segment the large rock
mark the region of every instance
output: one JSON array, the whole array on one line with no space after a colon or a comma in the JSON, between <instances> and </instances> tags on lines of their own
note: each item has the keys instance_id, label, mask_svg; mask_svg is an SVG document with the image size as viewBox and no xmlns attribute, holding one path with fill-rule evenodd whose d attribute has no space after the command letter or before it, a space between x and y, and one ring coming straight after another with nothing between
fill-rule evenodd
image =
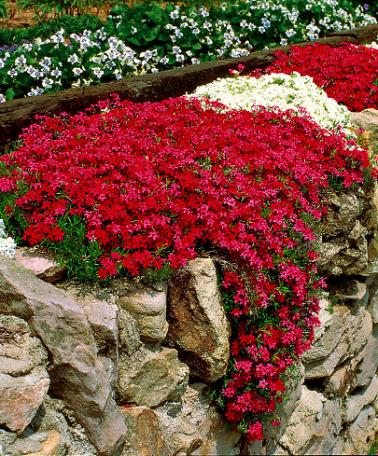
<instances>
[{"instance_id":1,"label":"large rock","mask_svg":"<svg viewBox=\"0 0 378 456\"><path fill-rule=\"evenodd\" d=\"M18 439L6 448L7 454L30 456L64 456L66 452L62 444L61 435L56 431L48 431L50 432L36 433L24 438Z\"/></svg>"},{"instance_id":2,"label":"large rock","mask_svg":"<svg viewBox=\"0 0 378 456\"><path fill-rule=\"evenodd\" d=\"M350 120L353 125L366 130L378 130L378 110L371 108L364 110L360 112L350 112Z\"/></svg>"},{"instance_id":3,"label":"large rock","mask_svg":"<svg viewBox=\"0 0 378 456\"><path fill-rule=\"evenodd\" d=\"M124 407L123 409L129 431L126 437L126 442L122 452L122 456L133 456L137 455L148 456L169 456L173 454L169 450L165 437L161 431L158 417L154 411L144 406L131 406L129 407Z\"/></svg>"},{"instance_id":4,"label":"large rock","mask_svg":"<svg viewBox=\"0 0 378 456\"><path fill-rule=\"evenodd\" d=\"M0 315L0 425L5 425L8 429L21 433L29 425L46 396L50 384L50 380L45 367L47 363L47 354L38 338L31 336L27 323L23 320L13 316Z\"/></svg>"},{"instance_id":5,"label":"large rock","mask_svg":"<svg viewBox=\"0 0 378 456\"><path fill-rule=\"evenodd\" d=\"M360 412L357 418L339 438L335 446L333 454L338 455L338 454L345 455L368 454L375 439L378 429L378 420L374 408L371 406L365 406Z\"/></svg>"},{"instance_id":6,"label":"large rock","mask_svg":"<svg viewBox=\"0 0 378 456\"><path fill-rule=\"evenodd\" d=\"M348 234L343 234L334 238L324 238L320 244L319 253L319 259L317 263L320 271L324 274L338 276L343 275L353 275L365 273L369 264L368 245L366 237L367 229L357 220L351 230Z\"/></svg>"},{"instance_id":7,"label":"large rock","mask_svg":"<svg viewBox=\"0 0 378 456\"><path fill-rule=\"evenodd\" d=\"M347 359L352 357L362 349L367 342L372 329L372 322L370 314L364 308L360 307L354 315L349 307L337 305L333 309L333 313L328 316L322 323L321 336L315 340L310 350L304 354L302 359L306 369L306 379L327 377L331 376L338 365ZM321 315L326 312L323 307Z\"/></svg>"},{"instance_id":8,"label":"large rock","mask_svg":"<svg viewBox=\"0 0 378 456\"><path fill-rule=\"evenodd\" d=\"M127 356L131 356L137 351L141 348L142 344L140 340L140 336L138 327L136 322L132 315L123 309L119 307L118 318L119 346L119 351Z\"/></svg>"},{"instance_id":9,"label":"large rock","mask_svg":"<svg viewBox=\"0 0 378 456\"><path fill-rule=\"evenodd\" d=\"M375 375L372 380L368 387L363 390L358 392L351 396L346 399L345 404L342 415L343 422L349 423L355 420L362 409L366 406L373 403L378 395L378 377Z\"/></svg>"},{"instance_id":10,"label":"large rock","mask_svg":"<svg viewBox=\"0 0 378 456\"><path fill-rule=\"evenodd\" d=\"M332 454L335 441L335 436L341 431L341 419L339 405L336 401L329 401L321 394L315 391L312 391L303 386L302 395L291 417L283 435L280 440L280 446L291 454Z\"/></svg>"},{"instance_id":11,"label":"large rock","mask_svg":"<svg viewBox=\"0 0 378 456\"><path fill-rule=\"evenodd\" d=\"M67 269L63 266L57 264L52 254L37 248L17 248L15 256L15 260L21 265L32 272L37 277L49 283L55 283L65 278L67 274Z\"/></svg>"},{"instance_id":12,"label":"large rock","mask_svg":"<svg viewBox=\"0 0 378 456\"><path fill-rule=\"evenodd\" d=\"M178 399L184 392L188 384L189 370L187 366L179 361L176 350L167 348L163 348L160 350L152 350L144 348L129 356L121 353L119 361L119 371L117 391L121 402L129 402L150 407L154 407L168 400L173 400Z\"/></svg>"},{"instance_id":13,"label":"large rock","mask_svg":"<svg viewBox=\"0 0 378 456\"><path fill-rule=\"evenodd\" d=\"M98 351L115 361L118 356L118 324L117 326L118 309L116 305L97 298L94 294L74 286L70 286L64 290L73 297L77 303L81 305L91 327L96 343Z\"/></svg>"},{"instance_id":14,"label":"large rock","mask_svg":"<svg viewBox=\"0 0 378 456\"><path fill-rule=\"evenodd\" d=\"M341 234L350 233L355 225L356 221L362 213L364 208L364 196L362 192L358 193L358 190L351 192L346 192L334 193L327 198L327 214L321 225L321 229L322 235L328 238L338 236Z\"/></svg>"},{"instance_id":15,"label":"large rock","mask_svg":"<svg viewBox=\"0 0 378 456\"><path fill-rule=\"evenodd\" d=\"M212 260L208 258L199 258L189 262L188 266L179 271L173 278L169 287L169 307L168 312L169 330L167 339L170 344L178 349L181 359L189 365L192 375L206 382L214 382L225 374L229 358L229 325L223 308L217 280L216 268Z\"/></svg>"},{"instance_id":16,"label":"large rock","mask_svg":"<svg viewBox=\"0 0 378 456\"><path fill-rule=\"evenodd\" d=\"M31 328L39 337L48 351L51 365L49 372L51 380L51 388L55 395L63 399L68 407L73 410L88 434L90 441L94 444L101 455L112 455L123 442L126 429L123 417L118 410L112 396L108 375L101 360L97 356L96 344L89 324L81 306L68 295L51 285L40 280L13 260L3 257L0 261L0 312L10 315L15 315L28 321Z\"/></svg>"},{"instance_id":17,"label":"large rock","mask_svg":"<svg viewBox=\"0 0 378 456\"><path fill-rule=\"evenodd\" d=\"M166 314L167 300L165 291L157 291L153 289L146 289L133 292L121 297L118 302L119 306L131 314L137 323L141 339L148 343L155 343L162 342L166 337L168 329L168 324L166 320Z\"/></svg>"}]
</instances>

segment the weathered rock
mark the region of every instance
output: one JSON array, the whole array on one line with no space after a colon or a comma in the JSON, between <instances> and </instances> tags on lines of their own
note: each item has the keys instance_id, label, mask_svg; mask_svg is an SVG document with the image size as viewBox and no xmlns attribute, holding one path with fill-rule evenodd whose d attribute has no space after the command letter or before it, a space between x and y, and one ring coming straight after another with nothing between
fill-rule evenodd
<instances>
[{"instance_id":1,"label":"weathered rock","mask_svg":"<svg viewBox=\"0 0 378 456\"><path fill-rule=\"evenodd\" d=\"M47 363L47 354L38 338L31 336L27 323L23 320L13 316L0 315L0 425L5 425L8 429L21 433L32 420L46 395L50 384L50 380L45 367Z\"/></svg>"},{"instance_id":2,"label":"weathered rock","mask_svg":"<svg viewBox=\"0 0 378 456\"><path fill-rule=\"evenodd\" d=\"M173 454L169 450L163 434L160 428L159 419L154 411L144 406L131 406L129 407L124 407L123 410L125 416L129 431L126 437L126 442L121 456L133 456L137 455L148 456L169 456Z\"/></svg>"},{"instance_id":3,"label":"weathered rock","mask_svg":"<svg viewBox=\"0 0 378 456\"><path fill-rule=\"evenodd\" d=\"M72 412L64 406L63 402L56 399L52 399L48 397L39 411L28 430L38 433L42 432L47 433L54 431L58 432L60 437L63 452L62 456L97 456L98 454L94 447L90 444L86 435L82 427L77 422ZM56 456L60 456L59 450Z\"/></svg>"},{"instance_id":4,"label":"weathered rock","mask_svg":"<svg viewBox=\"0 0 378 456\"><path fill-rule=\"evenodd\" d=\"M61 437L59 433L55 431L50 431L47 435L46 440L42 444L42 448L38 452L30 453L25 456L58 456L60 452L61 456L64 454L64 450L60 451L61 449Z\"/></svg>"},{"instance_id":5,"label":"weathered rock","mask_svg":"<svg viewBox=\"0 0 378 456\"><path fill-rule=\"evenodd\" d=\"M279 407L277 411L279 415L281 423L279 427L274 427L270 425L267 427L266 436L266 454L283 454L278 452L280 447L279 442L287 426L291 416L296 408L298 402L301 398L305 372L304 366L300 363L296 368L296 371L292 371L290 376L285 383L287 399L282 407ZM248 453L253 454L251 447Z\"/></svg>"},{"instance_id":6,"label":"weathered rock","mask_svg":"<svg viewBox=\"0 0 378 456\"><path fill-rule=\"evenodd\" d=\"M239 442L241 438L240 433L232 431L228 429L224 419L212 404L208 394L206 385L201 383L193 383L186 391L182 398L183 406L179 416L192 424L193 428L197 429L202 440L201 446L192 452L193 455L200 456L206 456L212 454L227 455L231 456L240 454Z\"/></svg>"},{"instance_id":7,"label":"weathered rock","mask_svg":"<svg viewBox=\"0 0 378 456\"><path fill-rule=\"evenodd\" d=\"M365 273L369 263L368 250L368 246L366 237L367 231L358 220L348 234L333 238L326 238L321 242L319 252L319 259L317 263L320 271L324 274L338 276L343 275L353 275Z\"/></svg>"},{"instance_id":8,"label":"weathered rock","mask_svg":"<svg viewBox=\"0 0 378 456\"><path fill-rule=\"evenodd\" d=\"M374 325L378 323L378 275L374 275L374 276L368 278L369 291L370 291L369 295L368 310L370 313L372 317Z\"/></svg>"},{"instance_id":9,"label":"weathered rock","mask_svg":"<svg viewBox=\"0 0 378 456\"><path fill-rule=\"evenodd\" d=\"M374 376L369 386L362 391L360 391L351 396L346 399L342 414L342 419L344 423L349 423L355 420L362 409L366 406L373 403L378 395L378 377Z\"/></svg>"},{"instance_id":10,"label":"weathered rock","mask_svg":"<svg viewBox=\"0 0 378 456\"><path fill-rule=\"evenodd\" d=\"M362 128L366 130L378 130L378 110L371 108L364 110L360 112L351 112L350 116L350 120L352 124L358 127Z\"/></svg>"},{"instance_id":11,"label":"weathered rock","mask_svg":"<svg viewBox=\"0 0 378 456\"><path fill-rule=\"evenodd\" d=\"M356 420L350 425L345 434L345 440L341 448L335 448L334 454L352 455L357 454L367 454L371 446L375 439L376 434L378 430L378 420L373 407L367 406L361 410Z\"/></svg>"},{"instance_id":12,"label":"weathered rock","mask_svg":"<svg viewBox=\"0 0 378 456\"><path fill-rule=\"evenodd\" d=\"M377 326L369 337L368 342L364 349L359 356L355 358L356 367L354 368L354 372L352 384L352 389L359 387L364 387L368 385L376 372L378 367L378 329Z\"/></svg>"},{"instance_id":13,"label":"weathered rock","mask_svg":"<svg viewBox=\"0 0 378 456\"><path fill-rule=\"evenodd\" d=\"M308 390L304 385L301 397L296 408L292 414L284 433L279 442L281 446L292 454L332 454L334 443L334 436L340 432L341 426L341 418L339 408L337 402L333 401L327 401L323 395L315 391Z\"/></svg>"},{"instance_id":14,"label":"weathered rock","mask_svg":"<svg viewBox=\"0 0 378 456\"><path fill-rule=\"evenodd\" d=\"M367 290L367 282L347 277L344 279L339 277L337 284L333 284L332 294L336 297L338 301L342 301L348 303L353 302L359 305L366 305L368 301L369 294Z\"/></svg>"},{"instance_id":15,"label":"weathered rock","mask_svg":"<svg viewBox=\"0 0 378 456\"><path fill-rule=\"evenodd\" d=\"M372 328L372 323L370 314L361 307L354 316L351 311L347 306L334 306L332 314L323 327L323 335L315 341L311 349L304 355L302 359L306 369L306 379L327 377L331 376L335 369L339 364L347 359L352 357L361 350L366 343Z\"/></svg>"},{"instance_id":16,"label":"weathered rock","mask_svg":"<svg viewBox=\"0 0 378 456\"><path fill-rule=\"evenodd\" d=\"M140 336L136 321L128 312L121 308L119 308L118 317L119 343L119 351L131 357L135 352L141 348L142 344L140 340Z\"/></svg>"},{"instance_id":17,"label":"weathered rock","mask_svg":"<svg viewBox=\"0 0 378 456\"><path fill-rule=\"evenodd\" d=\"M182 360L189 365L192 375L206 382L214 382L225 374L229 358L229 325L222 305L221 298L217 282L216 268L212 260L208 258L198 258L189 262L188 266L179 271L173 278L169 288L169 308L168 312L169 330L167 339L170 344L178 349Z\"/></svg>"},{"instance_id":18,"label":"weathered rock","mask_svg":"<svg viewBox=\"0 0 378 456\"><path fill-rule=\"evenodd\" d=\"M50 356L51 367L49 371L52 390L65 401L66 405L74 411L79 421L85 428L91 441L96 447L99 453L105 455L112 455L123 442L126 429L122 415L120 414L112 397L112 393L103 364L97 356L97 350L91 329L81 306L65 293L39 279L11 259L3 257L0 262L0 312L9 315L13 314L28 321L31 328L41 339Z\"/></svg>"},{"instance_id":19,"label":"weathered rock","mask_svg":"<svg viewBox=\"0 0 378 456\"><path fill-rule=\"evenodd\" d=\"M342 234L351 232L355 225L356 221L362 213L364 206L364 196L362 192L359 193L357 192L349 192L333 193L327 200L327 214L325 218L322 222L321 229L322 235L328 238L338 236Z\"/></svg>"},{"instance_id":20,"label":"weathered rock","mask_svg":"<svg viewBox=\"0 0 378 456\"><path fill-rule=\"evenodd\" d=\"M18 377L13 377L6 374L0 374L0 425L4 425L9 429L21 433L28 425L32 420L43 401L47 393L50 382L49 378L44 368L36 367L32 372L26 375Z\"/></svg>"},{"instance_id":21,"label":"weathered rock","mask_svg":"<svg viewBox=\"0 0 378 456\"><path fill-rule=\"evenodd\" d=\"M192 455L195 450L201 445L203 441L201 435L198 431L188 419L182 416L171 417L167 413L161 412L155 412L159 418L160 427L165 437L165 441L167 442L168 451L170 455L184 455L188 454Z\"/></svg>"},{"instance_id":22,"label":"weathered rock","mask_svg":"<svg viewBox=\"0 0 378 456\"><path fill-rule=\"evenodd\" d=\"M21 265L32 272L37 277L46 282L55 283L65 278L67 274L67 269L63 266L57 264L52 254L37 248L17 248L15 256L15 260Z\"/></svg>"},{"instance_id":23,"label":"weathered rock","mask_svg":"<svg viewBox=\"0 0 378 456\"><path fill-rule=\"evenodd\" d=\"M62 456L66 454L65 450L62 445L61 437L59 433L55 431L48 432L40 432L18 439L6 447L6 453L11 455L40 456Z\"/></svg>"},{"instance_id":24,"label":"weathered rock","mask_svg":"<svg viewBox=\"0 0 378 456\"><path fill-rule=\"evenodd\" d=\"M167 304L166 293L165 291L159 292L152 289L145 289L143 290L134 292L120 298L118 304L120 307L128 312L133 316L137 323L141 339L146 342L151 343L155 343L163 341L167 334L168 328L168 324L166 320L166 312Z\"/></svg>"},{"instance_id":25,"label":"weathered rock","mask_svg":"<svg viewBox=\"0 0 378 456\"><path fill-rule=\"evenodd\" d=\"M87 318L93 333L96 343L99 352L109 357L113 360L116 360L118 356L118 333L117 316L118 310L117 306L106 301L99 299L91 293L87 292L84 293L80 290L74 287L70 287L64 290L73 297L77 303L81 305Z\"/></svg>"},{"instance_id":26,"label":"weathered rock","mask_svg":"<svg viewBox=\"0 0 378 456\"><path fill-rule=\"evenodd\" d=\"M189 370L187 366L179 361L176 350L172 349L164 348L158 351L144 348L134 353L131 357L124 354L120 354L119 365L119 373L117 391L121 402L129 402L150 407L154 407L168 400L178 399L184 392L187 386L189 375Z\"/></svg>"}]
</instances>

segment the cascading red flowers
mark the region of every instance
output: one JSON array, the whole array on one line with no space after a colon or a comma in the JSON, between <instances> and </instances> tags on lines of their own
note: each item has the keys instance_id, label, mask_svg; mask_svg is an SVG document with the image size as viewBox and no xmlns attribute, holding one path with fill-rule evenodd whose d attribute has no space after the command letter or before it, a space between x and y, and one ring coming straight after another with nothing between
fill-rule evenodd
<instances>
[{"instance_id":1,"label":"cascading red flowers","mask_svg":"<svg viewBox=\"0 0 378 456\"><path fill-rule=\"evenodd\" d=\"M351 111L361 111L368 108L378 108L378 49L347 43L334 47L323 44L317 43L303 47L292 46L288 55L281 51L275 52L276 60L263 73L285 73L289 74L295 71L303 75L311 76L316 84L324 89L328 95L344 105ZM262 72L258 70L251 74L257 76Z\"/></svg>"},{"instance_id":2,"label":"cascading red flowers","mask_svg":"<svg viewBox=\"0 0 378 456\"><path fill-rule=\"evenodd\" d=\"M23 146L0 159L0 215L10 224L9 198L14 197L14 207L28 224L23 232L24 240L31 245L46 242L59 251L70 236L67 229L80 219L84 224L87 245L98 245L98 277L107 278L125 270L133 277L147 269L178 268L210 247L230 265L223 272L222 286L225 306L232 325L230 366L218 399L227 419L250 439L263 439L263 423L270 419L273 426L278 424L274 412L285 390L284 375L312 341L318 305L315 295L321 284L316 275L313 225L323 214L323 193L331 190L332 181L345 187L364 182L363 171L370 167L367 154L342 135L324 130L308 119L289 112L259 110L255 112L204 110L197 100L175 99L157 103L105 102L87 112L71 116L46 117L23 133Z\"/></svg>"}]
</instances>

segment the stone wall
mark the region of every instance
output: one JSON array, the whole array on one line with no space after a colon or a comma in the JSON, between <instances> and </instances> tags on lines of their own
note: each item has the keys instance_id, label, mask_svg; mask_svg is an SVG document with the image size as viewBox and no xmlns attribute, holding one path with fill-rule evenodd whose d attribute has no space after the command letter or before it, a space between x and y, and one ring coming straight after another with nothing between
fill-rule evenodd
<instances>
[{"instance_id":1,"label":"stone wall","mask_svg":"<svg viewBox=\"0 0 378 456\"><path fill-rule=\"evenodd\" d=\"M231 432L210 399L211 384L225 375L229 353L229 330L217 282L217 264L209 257L194 259L168 283L148 284L117 279L109 288L79 284L65 279L65 271L54 263L53 259L40 250L19 249L15 260L0 258L0 455L67 456L120 455L233 455L366 454L378 433L378 233L378 188L374 187L367 193L356 191L330 195L328 215L322 227L320 268L329 278L329 286L321 301L320 325L312 348L304 357L288 382L288 399L280 411L282 427L269 429L265 442L249 445L237 433Z\"/></svg>"}]
</instances>

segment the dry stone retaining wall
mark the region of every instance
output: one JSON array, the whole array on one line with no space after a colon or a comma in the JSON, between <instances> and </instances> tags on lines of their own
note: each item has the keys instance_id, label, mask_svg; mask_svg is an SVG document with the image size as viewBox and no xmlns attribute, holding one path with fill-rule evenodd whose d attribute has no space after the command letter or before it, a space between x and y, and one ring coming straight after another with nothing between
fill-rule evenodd
<instances>
[{"instance_id":1,"label":"dry stone retaining wall","mask_svg":"<svg viewBox=\"0 0 378 456\"><path fill-rule=\"evenodd\" d=\"M282 427L270 429L264 442L248 445L238 433L231 432L209 398L210 384L225 375L229 353L229 329L217 283L216 264L211 258L198 258L176 274L168 284L143 285L118 278L110 288L81 285L64 279L64 271L38 250L20 250L15 259L0 259L0 455L123 455L210 455L266 454L285 455L314 454L363 454L367 452L378 432L378 255L375 247L378 223L378 187L368 193L341 193L330 198L328 215L323 225L321 270L330 277L329 287L321 302L320 325L312 348L303 358L288 384L288 399L280 412Z\"/></svg>"}]
</instances>

